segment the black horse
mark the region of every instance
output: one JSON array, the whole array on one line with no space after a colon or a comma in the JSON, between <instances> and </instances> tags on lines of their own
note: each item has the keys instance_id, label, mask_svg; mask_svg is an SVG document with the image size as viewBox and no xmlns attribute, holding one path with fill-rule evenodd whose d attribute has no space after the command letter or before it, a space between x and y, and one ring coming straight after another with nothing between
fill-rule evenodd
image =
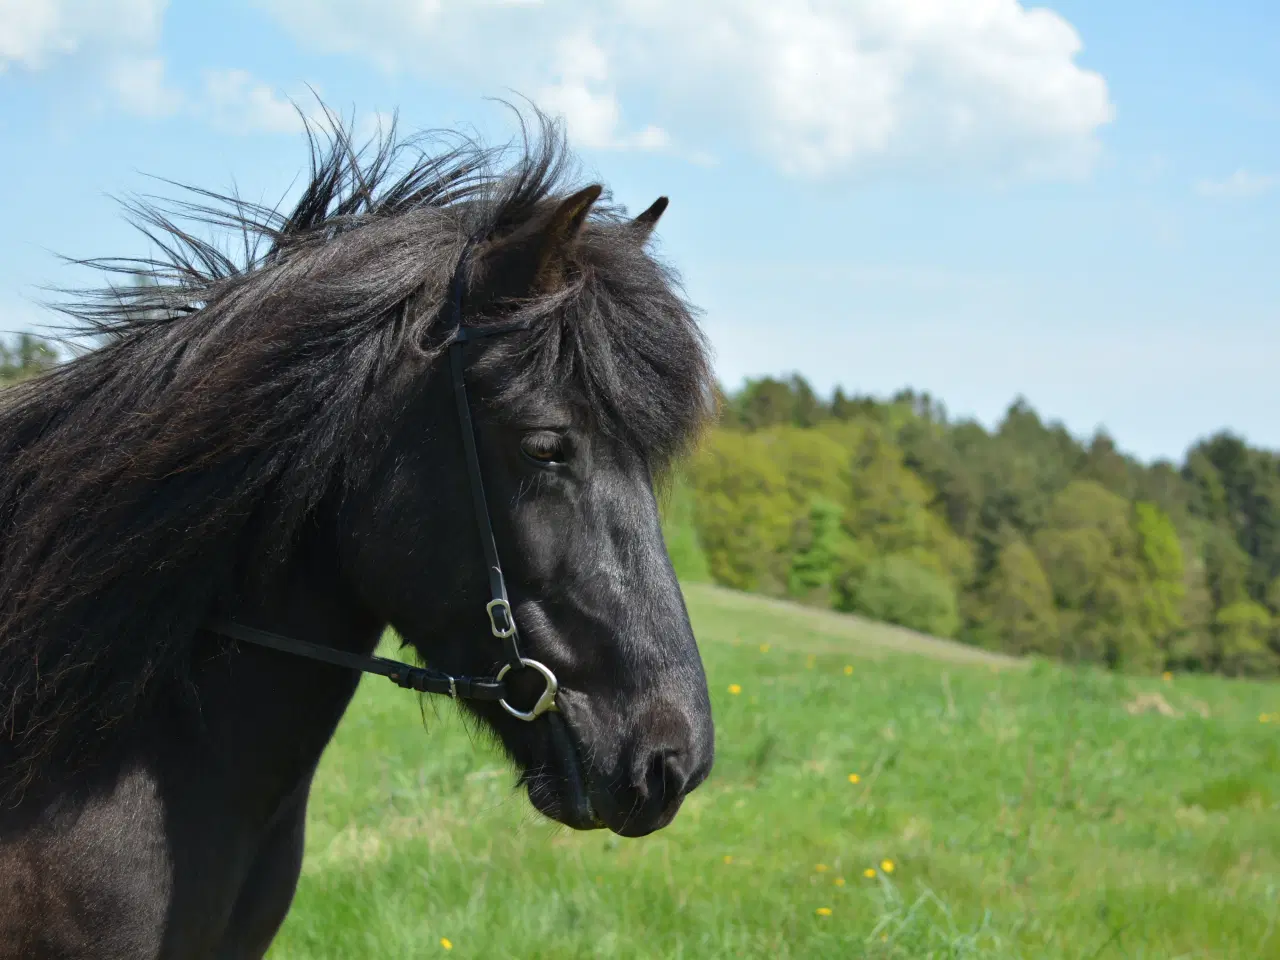
<instances>
[{"instance_id":1,"label":"black horse","mask_svg":"<svg viewBox=\"0 0 1280 960\"><path fill-rule=\"evenodd\" d=\"M130 205L134 219L161 252L154 260L93 261L124 279L63 306L98 345L40 378L0 394L0 958L259 958L288 912L301 864L306 803L317 764L360 680L359 671L228 638L209 626L231 622L367 658L389 624L436 677L495 674L508 657L488 612L491 568L478 533L449 351L463 351L475 447L522 652L558 677L557 707L526 723L517 716L544 690L537 670L513 670L503 683L514 712L488 699L462 702L505 745L537 810L567 825L641 836L666 825L713 764L713 728L705 675L660 529L654 479L695 437L714 395L705 342L672 276L645 243L667 201L629 219L593 186L574 190L562 132L540 115L514 157L455 137L433 150L390 133L357 150L342 125L311 141L311 179L288 213L201 191L177 206ZM245 247L235 258L182 223L230 225Z\"/></svg>"}]
</instances>

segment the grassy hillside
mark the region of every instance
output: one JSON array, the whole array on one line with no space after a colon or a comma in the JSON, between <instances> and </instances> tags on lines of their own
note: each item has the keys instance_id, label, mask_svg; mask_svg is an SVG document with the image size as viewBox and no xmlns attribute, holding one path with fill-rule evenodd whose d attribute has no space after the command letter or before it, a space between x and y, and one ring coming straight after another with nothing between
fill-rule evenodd
<instances>
[{"instance_id":1,"label":"grassy hillside","mask_svg":"<svg viewBox=\"0 0 1280 960\"><path fill-rule=\"evenodd\" d=\"M468 732L444 700L425 706L389 685L367 680L325 759L313 798L307 860L295 906L272 953L272 958L575 957L1280 957L1280 687L1206 677L1136 678L1014 662L889 628L704 586L689 586L688 599L710 676L718 728L718 766L668 830L641 840L572 833L542 821L511 788L512 775L489 745Z\"/></svg>"}]
</instances>

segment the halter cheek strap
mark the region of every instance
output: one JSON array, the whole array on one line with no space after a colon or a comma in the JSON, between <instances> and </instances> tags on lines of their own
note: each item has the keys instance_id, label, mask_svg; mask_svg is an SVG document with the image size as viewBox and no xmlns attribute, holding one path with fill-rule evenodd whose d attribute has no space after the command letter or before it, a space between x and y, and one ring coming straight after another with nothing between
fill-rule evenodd
<instances>
[{"instance_id":1,"label":"halter cheek strap","mask_svg":"<svg viewBox=\"0 0 1280 960\"><path fill-rule=\"evenodd\" d=\"M485 607L493 635L503 642L508 667L519 670L523 665L519 652L517 629L510 605L487 504L466 383L463 352L467 341L507 331L494 328L465 328L462 324L462 304L466 255L465 251L457 265L450 290L454 337L448 348L453 388L478 534L486 565L491 598Z\"/></svg>"},{"instance_id":2,"label":"halter cheek strap","mask_svg":"<svg viewBox=\"0 0 1280 960\"><path fill-rule=\"evenodd\" d=\"M494 677L453 676L430 667L418 667L385 658L355 654L257 629L230 620L212 625L211 630L236 640L362 672L384 676L404 688L462 699L497 702L509 715L530 722L543 713L556 710L557 680L552 671L539 661L521 657L517 627L507 593L487 503L470 404L466 388L464 356L466 342L529 328L527 323L517 322L480 327L463 327L462 307L469 242L457 265L450 286L449 299L453 338L448 347L450 369L477 529L487 569L490 598L484 606L492 634L503 643L505 663ZM505 678L511 672L529 669L539 673L545 688L530 711L522 711L509 704Z\"/></svg>"}]
</instances>

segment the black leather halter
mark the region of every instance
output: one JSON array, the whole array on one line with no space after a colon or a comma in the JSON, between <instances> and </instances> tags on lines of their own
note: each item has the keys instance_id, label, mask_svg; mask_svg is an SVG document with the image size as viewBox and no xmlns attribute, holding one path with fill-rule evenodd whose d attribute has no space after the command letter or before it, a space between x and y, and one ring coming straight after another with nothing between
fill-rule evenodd
<instances>
[{"instance_id":1,"label":"black leather halter","mask_svg":"<svg viewBox=\"0 0 1280 960\"><path fill-rule=\"evenodd\" d=\"M517 627L509 602L487 505L466 384L463 353L465 342L528 328L528 323L517 322L479 327L463 327L462 312L468 245L458 263L450 286L449 297L453 337L447 349L476 522L487 569L491 599L484 605L492 634L503 642L505 663L494 677L452 676L431 667L419 667L386 658L355 654L279 635L228 620L212 625L209 629L233 639L359 671L384 676L403 688L460 698L497 702L508 714L528 722L545 712L556 710L557 679L543 663L520 656ZM544 691L529 711L518 710L509 703L504 679L509 672L532 668L544 678Z\"/></svg>"}]
</instances>

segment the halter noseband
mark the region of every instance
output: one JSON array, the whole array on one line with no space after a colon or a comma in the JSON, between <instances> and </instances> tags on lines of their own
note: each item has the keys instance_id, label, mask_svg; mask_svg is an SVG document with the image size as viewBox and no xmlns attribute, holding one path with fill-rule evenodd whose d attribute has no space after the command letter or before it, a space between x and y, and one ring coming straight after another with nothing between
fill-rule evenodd
<instances>
[{"instance_id":1,"label":"halter noseband","mask_svg":"<svg viewBox=\"0 0 1280 960\"><path fill-rule=\"evenodd\" d=\"M497 702L510 716L529 722L547 711L556 711L557 680L553 672L541 662L520 656L517 627L509 601L488 510L465 379L463 351L465 342L529 328L527 323L520 321L477 328L462 326L462 306L467 258L471 245L469 241L459 260L450 285L450 303L453 338L448 347L451 374L477 528L487 568L491 598L484 606L493 636L502 641L506 661L494 677L452 676L431 667L419 667L386 658L355 654L279 635L228 620L211 626L211 630L233 639L346 668L387 677L402 688L464 699ZM530 668L541 675L546 686L531 710L522 711L509 704L504 679L509 672Z\"/></svg>"}]
</instances>

